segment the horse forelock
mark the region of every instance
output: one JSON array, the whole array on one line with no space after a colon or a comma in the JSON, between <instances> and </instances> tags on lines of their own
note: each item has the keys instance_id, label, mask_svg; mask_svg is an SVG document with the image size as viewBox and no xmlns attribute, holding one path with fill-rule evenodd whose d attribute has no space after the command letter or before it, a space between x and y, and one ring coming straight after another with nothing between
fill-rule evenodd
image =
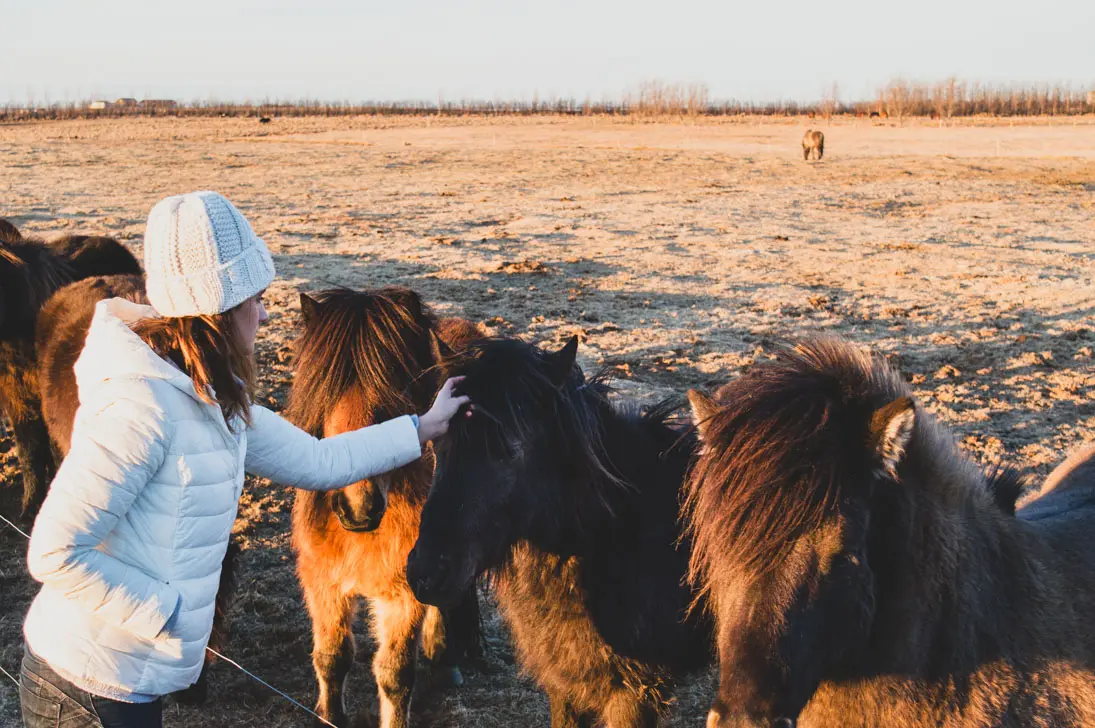
<instances>
[{"instance_id":1,"label":"horse forelock","mask_svg":"<svg viewBox=\"0 0 1095 728\"><path fill-rule=\"evenodd\" d=\"M749 573L763 574L782 561L802 536L818 528L836 513L840 503L869 481L868 430L873 409L902 395L905 387L891 370L851 345L831 339L817 339L784 350L775 362L759 364L748 373L724 386L719 393L720 410L704 427L704 448L688 477L685 508L689 531L696 544L689 574L698 586L709 585L713 569L730 557Z\"/></svg>"},{"instance_id":2,"label":"horse forelock","mask_svg":"<svg viewBox=\"0 0 1095 728\"><path fill-rule=\"evenodd\" d=\"M516 339L494 338L481 340L445 360L445 371L450 376L465 376L461 388L475 403L475 417L484 417L495 422L497 427L481 430L475 435L488 452L504 452L511 440L527 443L566 445L566 452L557 453L573 470L577 479L595 487L607 484L624 485L619 468L613 463L606 446L604 420L607 414L614 411L607 397L611 389L603 371L587 378L576 365L561 386L552 379L548 354L528 343ZM453 432L455 448L469 440L470 426L458 421Z\"/></svg>"},{"instance_id":3,"label":"horse forelock","mask_svg":"<svg viewBox=\"0 0 1095 728\"><path fill-rule=\"evenodd\" d=\"M415 312L398 302L397 297L409 294L407 290L391 288L367 292L344 290L325 291L314 295L320 304L316 319L309 323L294 346L296 355L296 375L290 394L288 412L291 419L302 428L318 435L329 412L350 391L355 391L370 410L383 412L386 417L409 414L430 403L415 401L431 395L437 378L430 352L430 333L436 321L426 306Z\"/></svg>"}]
</instances>

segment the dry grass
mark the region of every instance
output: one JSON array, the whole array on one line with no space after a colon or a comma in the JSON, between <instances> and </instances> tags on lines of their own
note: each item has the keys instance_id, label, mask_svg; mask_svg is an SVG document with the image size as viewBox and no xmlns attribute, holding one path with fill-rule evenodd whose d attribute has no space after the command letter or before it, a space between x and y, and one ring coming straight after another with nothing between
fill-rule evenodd
<instances>
[{"instance_id":1,"label":"dry grass","mask_svg":"<svg viewBox=\"0 0 1095 728\"><path fill-rule=\"evenodd\" d=\"M139 103L111 104L102 109L89 109L91 100L0 105L0 121L148 118L275 118L381 116L397 117L600 116L652 119L733 116L819 116L879 114L893 118L920 117L943 119L978 116L1007 117L1074 116L1095 113L1095 90L1047 83L1029 85L970 82L952 77L938 82L911 82L899 77L878 90L875 100L840 100L839 86L834 83L815 101L786 100L754 102L733 99L713 100L706 84L647 80L617 99L534 98L530 100L443 100L337 102L316 100L243 102L199 101L182 102L147 100Z\"/></svg>"},{"instance_id":2,"label":"dry grass","mask_svg":"<svg viewBox=\"0 0 1095 728\"><path fill-rule=\"evenodd\" d=\"M903 368L923 403L951 426L966 449L979 460L1004 455L1043 475L1070 448L1095 436L1095 300L1090 273L1095 254L1095 152L1090 121L1017 125L983 119L959 129L832 121L822 163L800 160L801 119L770 123L728 120L681 125L556 117L480 119L304 117L260 125L249 119L79 121L0 126L1 215L34 233L98 232L116 235L138 250L148 209L160 196L189 189L217 188L239 204L274 252L281 279L269 291L271 319L260 334L263 397L281 407L290 380L289 345L298 324L297 287L411 285L447 314L465 315L493 330L555 345L578 333L582 366L614 370L623 395L649 400L690 387L714 387L770 354L772 340L826 330L869 344ZM252 481L242 501L236 530L245 545L231 656L307 703L314 699L309 626L294 575L288 536L290 492ZM417 726L547 726L547 700L519 674L495 612L488 612L488 674L474 674L459 692L422 691ZM216 669L211 703L203 710L171 708L168 725L285 728L304 724L299 712L223 664ZM23 572L24 543L0 527L0 666L13 671L21 648L20 625L35 588ZM709 678L688 682L670 726L699 725L712 691ZM0 513L16 508L18 475L9 438L0 436ZM352 679L353 704L367 710L376 707L365 664L357 664ZM16 696L0 678L0 725L17 725Z\"/></svg>"}]
</instances>

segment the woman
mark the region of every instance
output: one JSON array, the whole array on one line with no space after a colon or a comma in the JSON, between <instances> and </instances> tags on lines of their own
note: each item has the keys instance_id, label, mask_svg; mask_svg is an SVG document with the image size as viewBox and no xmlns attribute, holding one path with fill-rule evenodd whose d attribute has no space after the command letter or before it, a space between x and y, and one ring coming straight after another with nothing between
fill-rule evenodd
<instances>
[{"instance_id":1,"label":"woman","mask_svg":"<svg viewBox=\"0 0 1095 728\"><path fill-rule=\"evenodd\" d=\"M197 679L211 630L217 586L246 471L298 488L333 489L397 468L419 457L423 443L446 432L449 420L468 399L452 395L454 380L447 381L430 410L419 418L411 415L319 441L254 402L255 372L253 349L257 328L267 318L261 296L275 274L269 251L237 209L225 198L209 191L163 199L150 213L145 236L146 290L152 308L117 299L99 302L75 371L80 397L70 452L60 467L35 524L27 557L31 575L43 584L27 615L20 692L24 725L116 728L162 726L161 696L187 687Z\"/></svg>"}]
</instances>

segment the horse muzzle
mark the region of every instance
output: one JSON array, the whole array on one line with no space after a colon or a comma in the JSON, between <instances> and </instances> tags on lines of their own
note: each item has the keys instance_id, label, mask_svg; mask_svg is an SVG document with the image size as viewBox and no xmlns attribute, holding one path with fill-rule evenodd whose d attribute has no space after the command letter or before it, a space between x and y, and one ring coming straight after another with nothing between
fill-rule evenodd
<instances>
[{"instance_id":1,"label":"horse muzzle","mask_svg":"<svg viewBox=\"0 0 1095 728\"><path fill-rule=\"evenodd\" d=\"M386 510L386 499L381 495L371 497L365 509L354 509L342 494L337 493L332 496L331 506L334 513L343 529L350 532L367 532L376 530L381 524L383 516Z\"/></svg>"},{"instance_id":2,"label":"horse muzzle","mask_svg":"<svg viewBox=\"0 0 1095 728\"><path fill-rule=\"evenodd\" d=\"M455 606L464 595L464 587L458 584L451 558L447 554L441 553L433 557L425 556L417 545L408 556L406 572L408 582L415 597L419 602L445 609Z\"/></svg>"}]
</instances>

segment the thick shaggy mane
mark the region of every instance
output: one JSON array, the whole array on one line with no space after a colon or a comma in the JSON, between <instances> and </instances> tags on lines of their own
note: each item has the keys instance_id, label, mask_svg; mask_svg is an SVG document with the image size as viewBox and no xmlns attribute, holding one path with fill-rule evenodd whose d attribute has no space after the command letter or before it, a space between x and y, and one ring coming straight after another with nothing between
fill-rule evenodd
<instances>
[{"instance_id":1,"label":"thick shaggy mane","mask_svg":"<svg viewBox=\"0 0 1095 728\"><path fill-rule=\"evenodd\" d=\"M719 411L703 425L705 446L687 482L685 510L690 535L695 539L690 575L697 585L709 584L713 566L709 555L733 553L743 568L760 574L782 559L798 538L821 525L847 494L841 489L870 482L871 469L867 454L871 417L874 410L908 393L908 389L895 372L854 345L834 339L813 339L782 350L776 362L761 364L719 390Z\"/></svg>"},{"instance_id":2,"label":"thick shaggy mane","mask_svg":"<svg viewBox=\"0 0 1095 728\"><path fill-rule=\"evenodd\" d=\"M459 448L469 440L486 444L488 451L504 458L513 442L529 442L544 436L552 438L556 445L570 445L568 461L574 472L576 482L623 485L621 467L612 462L606 446L604 420L614 410L607 397L611 390L603 372L587 378L578 366L571 368L560 386L552 377L552 355L518 339L494 338L481 340L445 360L445 370L451 376L465 376L461 388L475 402L475 416L467 421L455 420L452 430L453 448ZM669 416L660 410L652 416L663 418Z\"/></svg>"},{"instance_id":3,"label":"thick shaggy mane","mask_svg":"<svg viewBox=\"0 0 1095 728\"><path fill-rule=\"evenodd\" d=\"M427 389L433 384L420 381L421 371L432 367L431 330L437 321L415 294L405 289L387 288L369 292L358 292L346 289L323 291L313 296L323 312L307 325L296 345L296 377L290 395L288 410L290 418L303 429L318 434L331 407L353 388L362 391L364 399L386 418L414 411L414 385Z\"/></svg>"}]
</instances>

